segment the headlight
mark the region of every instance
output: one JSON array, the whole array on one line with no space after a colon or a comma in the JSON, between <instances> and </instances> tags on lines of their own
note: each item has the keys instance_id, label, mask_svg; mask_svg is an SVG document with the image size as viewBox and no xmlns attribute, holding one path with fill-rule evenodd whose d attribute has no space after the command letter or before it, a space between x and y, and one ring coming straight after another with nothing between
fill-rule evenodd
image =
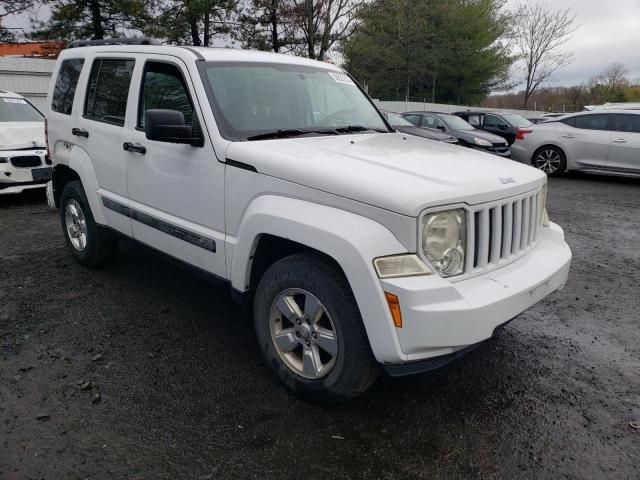
<instances>
[{"instance_id":1,"label":"headlight","mask_svg":"<svg viewBox=\"0 0 640 480\"><path fill-rule=\"evenodd\" d=\"M462 209L455 209L446 211L431 213L424 216L422 222L422 249L425 256L441 275L449 277L464 273L465 263L466 235L466 212Z\"/></svg>"},{"instance_id":2,"label":"headlight","mask_svg":"<svg viewBox=\"0 0 640 480\"><path fill-rule=\"evenodd\" d=\"M424 275L428 275L433 273L425 263L415 254L403 254L376 258L374 261L374 266L379 279L413 276Z\"/></svg>"},{"instance_id":3,"label":"headlight","mask_svg":"<svg viewBox=\"0 0 640 480\"><path fill-rule=\"evenodd\" d=\"M478 138L474 138L474 141L476 145L487 147L491 147L492 145L492 143L486 140Z\"/></svg>"}]
</instances>

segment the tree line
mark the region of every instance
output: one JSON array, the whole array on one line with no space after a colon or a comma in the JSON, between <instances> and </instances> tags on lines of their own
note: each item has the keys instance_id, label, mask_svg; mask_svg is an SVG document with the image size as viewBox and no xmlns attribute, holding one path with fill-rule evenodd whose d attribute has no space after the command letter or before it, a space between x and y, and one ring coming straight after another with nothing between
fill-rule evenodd
<instances>
[{"instance_id":1,"label":"tree line","mask_svg":"<svg viewBox=\"0 0 640 480\"><path fill-rule=\"evenodd\" d=\"M342 64L367 89L371 96L385 100L418 99L444 103L477 104L486 99L491 92L509 90L518 85L524 85L523 94L507 100L525 107L538 100L557 72L571 61L572 54L563 49L575 30L574 16L570 10L556 10L540 0L531 0L511 10L505 9L505 0L114 0L3 0L0 4L0 41L20 39L68 41L77 39L146 36L159 38L170 44L234 46L292 54ZM52 14L45 21L37 20L34 13L31 30L24 34L2 27L4 18L13 13L37 12L44 5Z\"/></svg>"},{"instance_id":2,"label":"tree line","mask_svg":"<svg viewBox=\"0 0 640 480\"><path fill-rule=\"evenodd\" d=\"M612 63L601 72L591 77L583 84L566 87L547 87L538 89L530 96L529 103L530 108L542 111L582 111L586 105L599 105L609 102L617 103L632 102L640 102L640 78L633 80L628 78L628 71L622 63ZM496 108L516 108L522 104L526 92L521 92L487 96L482 102L482 106Z\"/></svg>"}]
</instances>

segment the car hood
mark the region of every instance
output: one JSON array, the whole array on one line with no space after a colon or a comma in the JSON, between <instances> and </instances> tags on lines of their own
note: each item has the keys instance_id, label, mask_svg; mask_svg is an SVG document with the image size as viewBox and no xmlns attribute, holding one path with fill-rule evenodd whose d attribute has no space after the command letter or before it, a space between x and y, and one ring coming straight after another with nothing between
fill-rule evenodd
<instances>
[{"instance_id":1,"label":"car hood","mask_svg":"<svg viewBox=\"0 0 640 480\"><path fill-rule=\"evenodd\" d=\"M260 173L271 176L410 216L417 216L425 207L460 202L475 204L515 195L541 186L546 180L545 174L534 168L492 155L441 142L434 142L421 138L395 133L381 133L284 139L231 143L226 151L226 158L251 165Z\"/></svg>"},{"instance_id":2,"label":"car hood","mask_svg":"<svg viewBox=\"0 0 640 480\"><path fill-rule=\"evenodd\" d=\"M463 139L469 143L473 143L473 138L478 138L489 141L493 144L499 144L501 143L506 144L507 142L503 137L478 129L472 130L451 130L451 133L457 137Z\"/></svg>"},{"instance_id":3,"label":"car hood","mask_svg":"<svg viewBox=\"0 0 640 480\"><path fill-rule=\"evenodd\" d=\"M46 148L45 137L44 122L0 122L0 150L17 150L31 148Z\"/></svg>"}]
</instances>

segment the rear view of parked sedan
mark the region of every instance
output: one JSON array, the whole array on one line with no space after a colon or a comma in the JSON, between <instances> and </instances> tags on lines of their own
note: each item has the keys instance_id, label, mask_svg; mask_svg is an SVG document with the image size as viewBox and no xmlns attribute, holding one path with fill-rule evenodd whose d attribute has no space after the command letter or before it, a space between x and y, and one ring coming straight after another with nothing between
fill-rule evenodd
<instances>
[{"instance_id":1,"label":"rear view of parked sedan","mask_svg":"<svg viewBox=\"0 0 640 480\"><path fill-rule=\"evenodd\" d=\"M606 111L582 112L563 116L551 121L532 126L515 141L511 149L513 158L521 162L533 165L551 176L560 175L566 171L575 171L625 176L640 177L640 111Z\"/></svg>"},{"instance_id":2,"label":"rear view of parked sedan","mask_svg":"<svg viewBox=\"0 0 640 480\"><path fill-rule=\"evenodd\" d=\"M417 127L407 120L398 114L391 112L380 110L390 124L396 131L410 135L437 141L454 144L458 143L457 138L444 132L426 127Z\"/></svg>"}]
</instances>

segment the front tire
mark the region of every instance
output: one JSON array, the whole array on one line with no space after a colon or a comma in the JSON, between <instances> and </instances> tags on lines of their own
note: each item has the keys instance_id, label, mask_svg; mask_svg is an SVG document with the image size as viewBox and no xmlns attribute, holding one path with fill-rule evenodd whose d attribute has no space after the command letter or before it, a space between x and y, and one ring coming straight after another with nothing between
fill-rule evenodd
<instances>
[{"instance_id":1,"label":"front tire","mask_svg":"<svg viewBox=\"0 0 640 480\"><path fill-rule=\"evenodd\" d=\"M65 241L74 259L81 265L93 267L103 265L111 259L115 252L117 241L111 233L95 223L85 192L80 181L71 181L65 185L60 198L60 219Z\"/></svg>"},{"instance_id":2,"label":"front tire","mask_svg":"<svg viewBox=\"0 0 640 480\"><path fill-rule=\"evenodd\" d=\"M377 378L379 367L371 351L359 310L348 283L341 271L319 255L303 253L290 256L275 262L265 273L257 286L254 304L254 321L258 342L268 364L288 387L305 398L326 403L340 403L363 393Z\"/></svg>"},{"instance_id":3,"label":"front tire","mask_svg":"<svg viewBox=\"0 0 640 480\"><path fill-rule=\"evenodd\" d=\"M551 177L561 176L566 171L566 156L560 148L553 146L543 146L536 151L533 156L532 161L533 166L541 170Z\"/></svg>"}]
</instances>

